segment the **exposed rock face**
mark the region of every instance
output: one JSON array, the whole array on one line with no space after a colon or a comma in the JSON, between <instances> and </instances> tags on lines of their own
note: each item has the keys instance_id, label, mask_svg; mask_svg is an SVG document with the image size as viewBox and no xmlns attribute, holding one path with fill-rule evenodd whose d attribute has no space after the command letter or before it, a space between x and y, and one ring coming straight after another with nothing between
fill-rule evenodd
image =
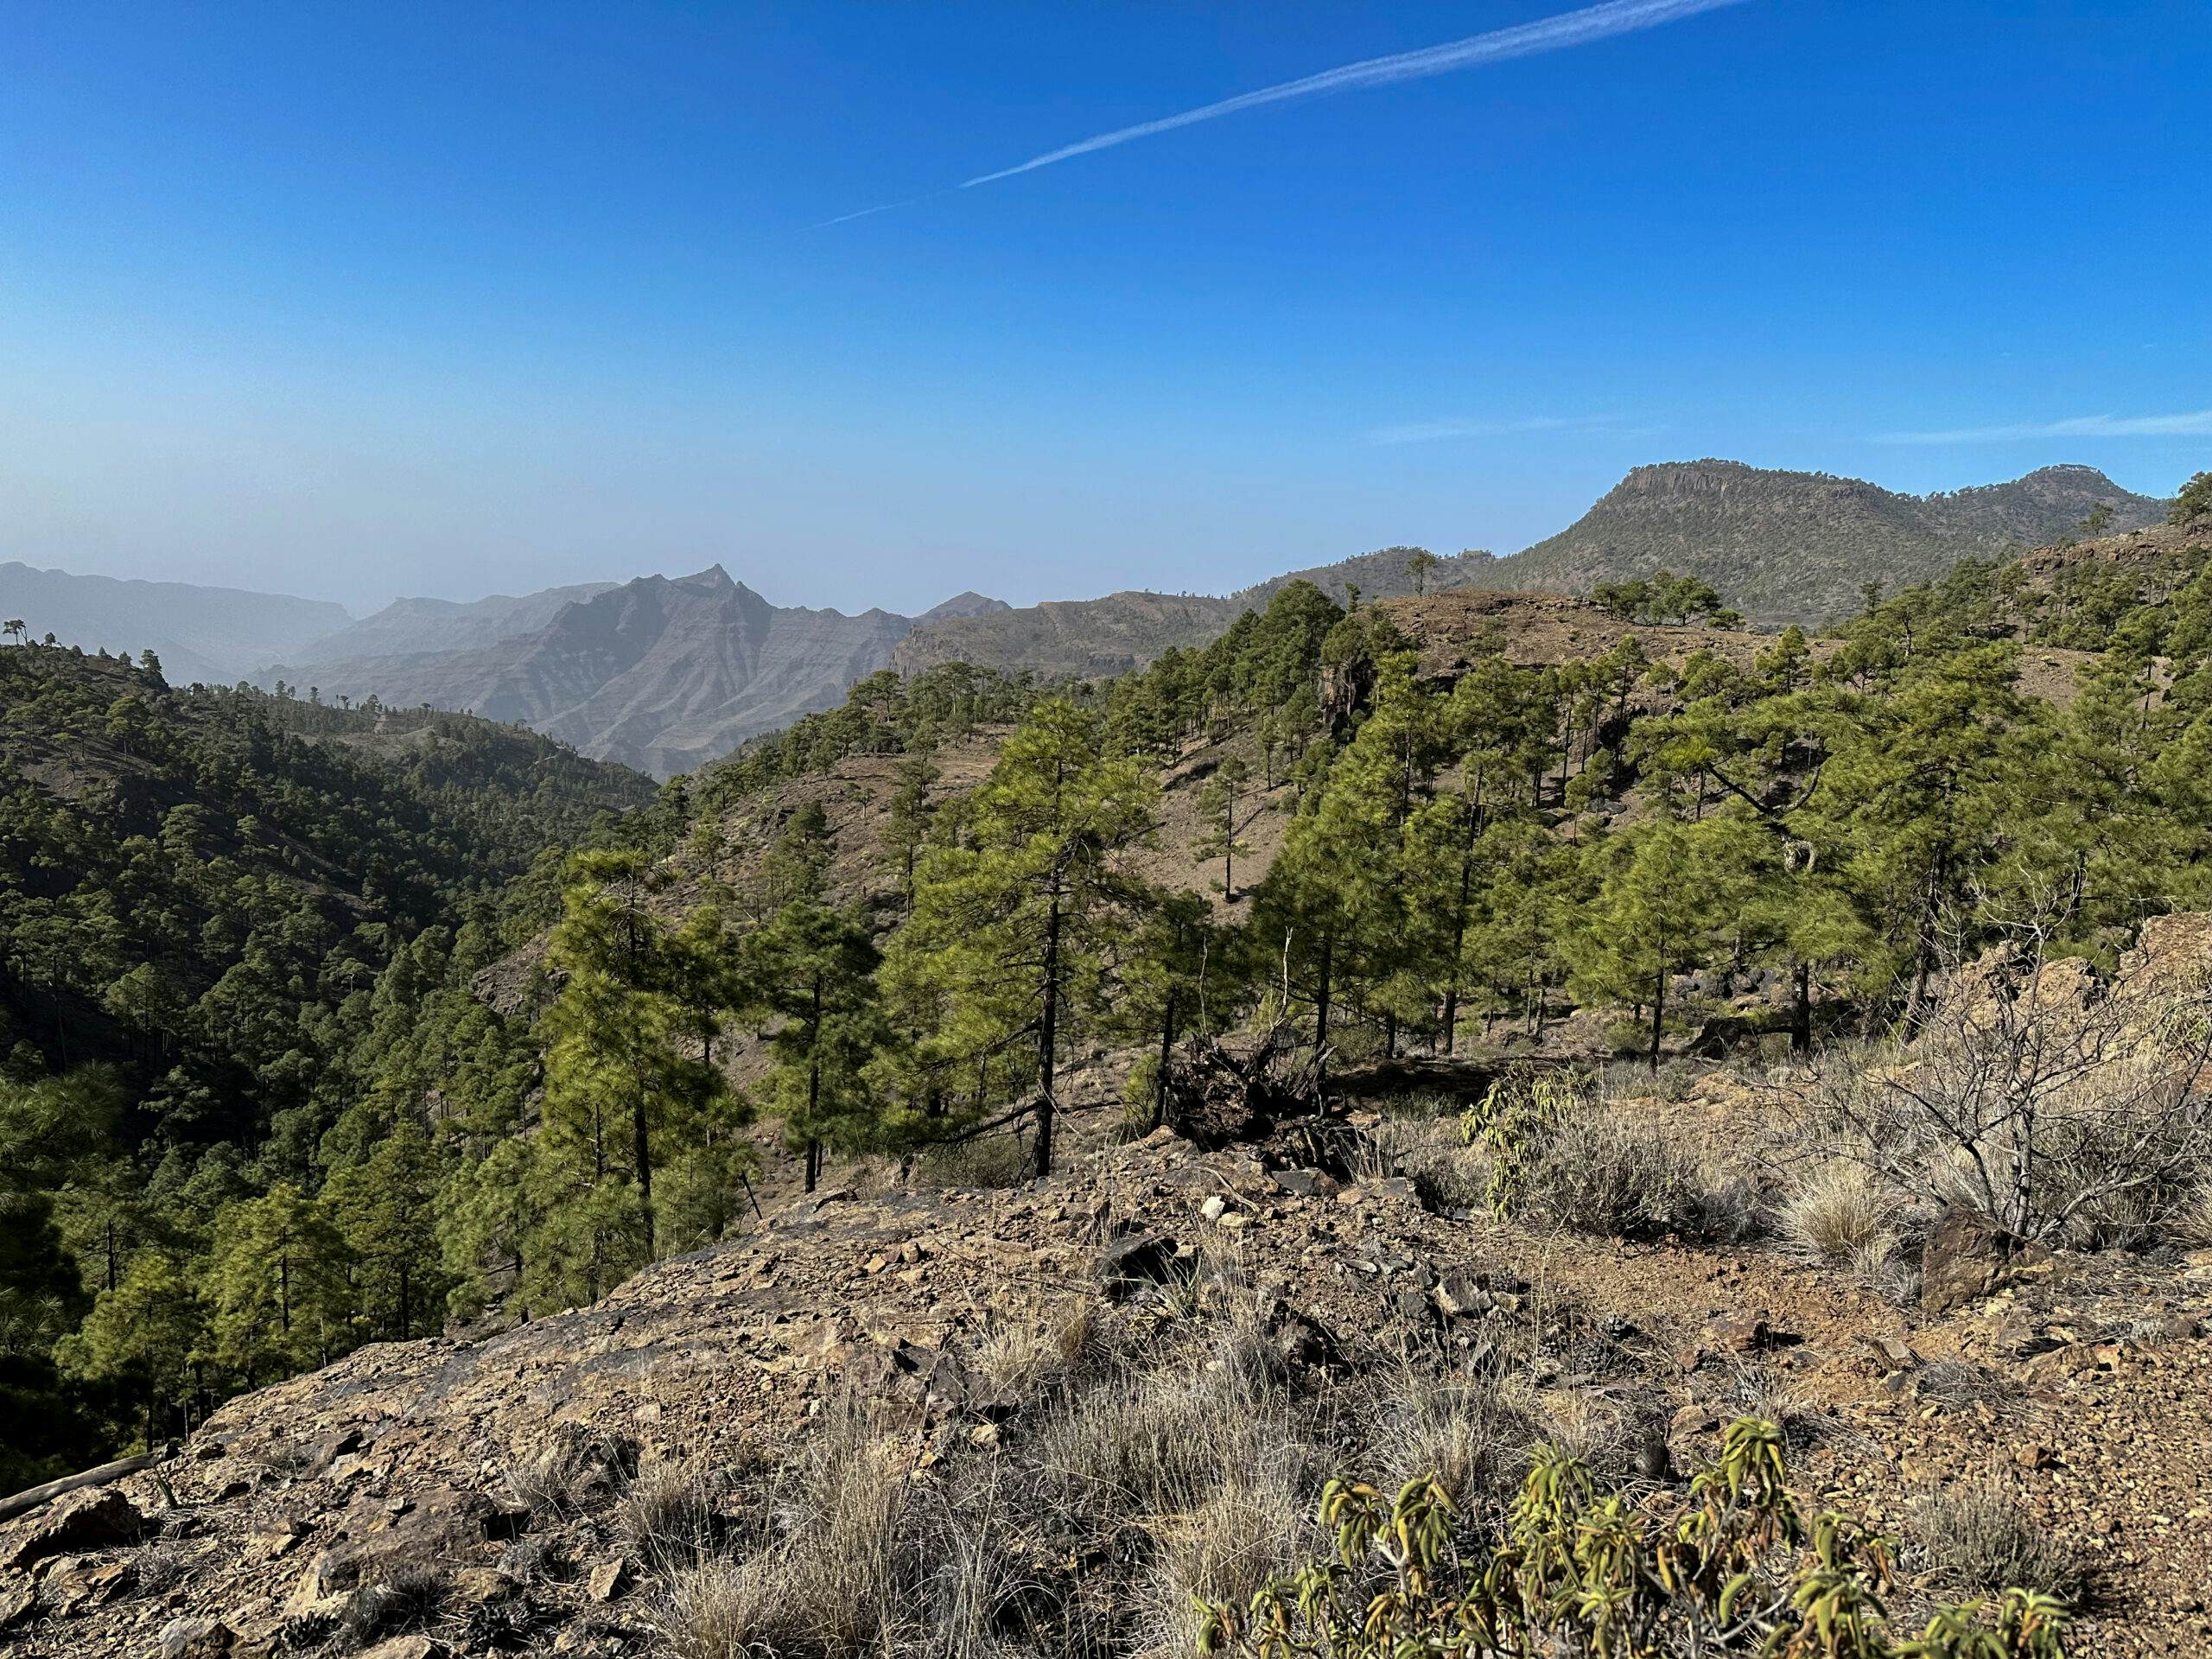
<instances>
[{"instance_id":1,"label":"exposed rock face","mask_svg":"<svg viewBox=\"0 0 2212 1659\"><path fill-rule=\"evenodd\" d=\"M1973 1478L2001 1457L2046 1525L2113 1541L2107 1596L2075 1650L2125 1656L2202 1649L2201 1554L2176 1519L2201 1500L2212 1349L2201 1336L2203 1293L2160 1263L2122 1284L2107 1257L2069 1257L2000 1300L1916 1332L1897 1308L1844 1281L1759 1249L1639 1248L1430 1213L1405 1178L1324 1180L1294 1156L1236 1144L1206 1151L1165 1129L1045 1182L1005 1190L819 1194L786 1205L748 1236L647 1269L594 1306L544 1318L482 1341L385 1344L225 1406L162 1471L182 1507L172 1510L150 1471L114 1488L161 1529L157 1543L88 1544L0 1574L0 1613L10 1656L157 1655L166 1644L240 1659L359 1649L397 1659L511 1652L645 1653L671 1568L625 1532L625 1506L658 1465L694 1462L734 1480L716 1514L747 1539L772 1528L823 1426L855 1402L887 1424L904 1480L923 1490L963 1459L1018 1457L1042 1407L991 1356L1001 1335L1058 1330L1081 1311L1093 1343L1138 1362L1232 1307L1247 1357L1299 1398L1349 1401L1411 1366L1452 1389L1496 1387L1566 1423L1615 1422L1619 1469L1663 1480L1705 1459L1755 1370L1832 1428L1792 1455L1795 1478L1858 1514L1892 1525L1929 1484ZM1929 1382L1914 1344L1959 1372L2003 1374L2005 1421ZM1090 1582L1116 1569L1097 1556L1022 1557ZM51 1518L26 1517L0 1535L2 1561Z\"/></svg>"},{"instance_id":2,"label":"exposed rock face","mask_svg":"<svg viewBox=\"0 0 2212 1659\"><path fill-rule=\"evenodd\" d=\"M130 1541L137 1537L144 1522L139 1510L120 1489L111 1487L69 1493L35 1515L13 1540L6 1556L8 1565L21 1570L52 1556L99 1548Z\"/></svg>"}]
</instances>

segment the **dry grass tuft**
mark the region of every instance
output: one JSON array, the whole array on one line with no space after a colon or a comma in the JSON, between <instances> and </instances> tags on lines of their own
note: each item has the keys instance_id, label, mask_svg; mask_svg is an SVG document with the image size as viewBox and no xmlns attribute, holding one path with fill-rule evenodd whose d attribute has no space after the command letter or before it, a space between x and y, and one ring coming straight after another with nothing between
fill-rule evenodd
<instances>
[{"instance_id":1,"label":"dry grass tuft","mask_svg":"<svg viewBox=\"0 0 2212 1659\"><path fill-rule=\"evenodd\" d=\"M1543 1133L1541 1144L1530 1149L1525 1176L1526 1206L1572 1230L1618 1237L1645 1237L1673 1234L1698 1238L1733 1239L1751 1232L1753 1205L1748 1188L1713 1170L1678 1134L1599 1103L1584 1103L1567 1111Z\"/></svg>"},{"instance_id":2,"label":"dry grass tuft","mask_svg":"<svg viewBox=\"0 0 2212 1659\"><path fill-rule=\"evenodd\" d=\"M2199 1182L2187 1198L2177 1206L2167 1224L2178 1243L2190 1249L2212 1248L2212 1178Z\"/></svg>"},{"instance_id":3,"label":"dry grass tuft","mask_svg":"<svg viewBox=\"0 0 2212 1659\"><path fill-rule=\"evenodd\" d=\"M542 1520L566 1521L603 1506L619 1496L638 1472L638 1452L635 1444L623 1437L602 1433L575 1421L556 1424L546 1444L524 1462L507 1468L503 1476L510 1489Z\"/></svg>"},{"instance_id":4,"label":"dry grass tuft","mask_svg":"<svg viewBox=\"0 0 2212 1659\"><path fill-rule=\"evenodd\" d=\"M1401 1370L1382 1398L1367 1437L1382 1473L1395 1487L1426 1476L1435 1478L1464 1515L1514 1487L1530 1439L1527 1423L1505 1402L1492 1383L1446 1381L1408 1368Z\"/></svg>"},{"instance_id":5,"label":"dry grass tuft","mask_svg":"<svg viewBox=\"0 0 2212 1659\"><path fill-rule=\"evenodd\" d=\"M1264 1459L1240 1471L1187 1510L1155 1517L1150 1525L1155 1553L1137 1592L1137 1610L1147 1651L1163 1654L1195 1653L1199 1630L1197 1600L1243 1605L1268 1580L1291 1573L1313 1549L1301 1461L1289 1447L1283 1457Z\"/></svg>"},{"instance_id":6,"label":"dry grass tuft","mask_svg":"<svg viewBox=\"0 0 2212 1659\"><path fill-rule=\"evenodd\" d=\"M390 1636L424 1627L437 1617L446 1600L447 1586L442 1573L427 1564L397 1563L378 1578L361 1584L347 1599L342 1619L343 1629L356 1646L368 1646Z\"/></svg>"},{"instance_id":7,"label":"dry grass tuft","mask_svg":"<svg viewBox=\"0 0 2212 1659\"><path fill-rule=\"evenodd\" d=\"M689 1463L662 1461L645 1465L621 1499L615 1515L615 1530L634 1560L653 1568L664 1569L692 1564L709 1550L715 1540L715 1522L710 1483L702 1471Z\"/></svg>"},{"instance_id":8,"label":"dry grass tuft","mask_svg":"<svg viewBox=\"0 0 2212 1659\"><path fill-rule=\"evenodd\" d=\"M2082 1564L2066 1548L2023 1513L2013 1494L1995 1481L1965 1484L1924 1497L1915 1507L1912 1518L1918 1549L1929 1569L1947 1592L1991 1592L2015 1587L2040 1592L2071 1601L2078 1600L2086 1582Z\"/></svg>"},{"instance_id":9,"label":"dry grass tuft","mask_svg":"<svg viewBox=\"0 0 2212 1659\"><path fill-rule=\"evenodd\" d=\"M671 1659L756 1659L759 1656L802 1650L788 1644L804 1638L786 1598L779 1560L770 1557L755 1557L742 1560L714 1560L676 1573L649 1620Z\"/></svg>"},{"instance_id":10,"label":"dry grass tuft","mask_svg":"<svg viewBox=\"0 0 2212 1659\"><path fill-rule=\"evenodd\" d=\"M1821 1163L1802 1176L1782 1204L1780 1226L1786 1241L1814 1258L1833 1263L1853 1261L1871 1247L1892 1237L1889 1223L1897 1208L1892 1198L1882 1191L1869 1169L1848 1158L1835 1158Z\"/></svg>"},{"instance_id":11,"label":"dry grass tuft","mask_svg":"<svg viewBox=\"0 0 2212 1659\"><path fill-rule=\"evenodd\" d=\"M1001 1396L1018 1402L1040 1398L1065 1390L1084 1374L1098 1357L1098 1305L1087 1298L1067 1306L1045 1324L1004 1324L991 1329L979 1344L975 1356L976 1367Z\"/></svg>"}]
</instances>

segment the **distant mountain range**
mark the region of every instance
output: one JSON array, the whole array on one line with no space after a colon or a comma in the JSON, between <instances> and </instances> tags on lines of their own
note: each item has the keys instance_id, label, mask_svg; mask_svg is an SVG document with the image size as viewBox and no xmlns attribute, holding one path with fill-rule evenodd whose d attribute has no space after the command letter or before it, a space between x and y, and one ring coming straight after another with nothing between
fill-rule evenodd
<instances>
[{"instance_id":1,"label":"distant mountain range","mask_svg":"<svg viewBox=\"0 0 2212 1659\"><path fill-rule=\"evenodd\" d=\"M1706 578L1755 624L1810 626L1856 613L1869 580L1890 591L1941 575L1963 557L2015 554L2066 538L2101 505L2114 532L2158 521L2167 504L2124 490L2093 467L2054 466L2001 484L1922 497L1894 493L1860 480L1713 460L1638 467L1567 531L1509 557L1475 550L1438 561L1423 579L1429 592L1461 588L1584 594L1599 583L1649 575L1660 567ZM1410 548L1392 548L1309 570L1293 572L1222 598L1126 591L1093 601L1053 601L912 634L893 658L906 671L956 658L1005 670L1027 667L1046 674L1087 675L1116 672L1212 637L1291 579L1312 579L1341 601L1351 584L1375 601L1413 594Z\"/></svg>"},{"instance_id":2,"label":"distant mountain range","mask_svg":"<svg viewBox=\"0 0 2212 1659\"><path fill-rule=\"evenodd\" d=\"M59 644L137 655L150 647L174 683L232 683L341 629L353 620L343 607L334 603L229 588L81 575L0 562L0 620L24 619L35 640L52 632Z\"/></svg>"},{"instance_id":3,"label":"distant mountain range","mask_svg":"<svg viewBox=\"0 0 2212 1659\"><path fill-rule=\"evenodd\" d=\"M464 709L496 721L517 722L569 742L582 753L665 778L727 753L749 737L785 726L804 713L837 705L852 683L890 664L894 646L918 625L1007 610L1005 603L968 592L914 620L874 608L858 615L772 605L716 565L688 577L646 576L617 586L569 588L460 607L433 601L403 601L261 677L315 687L324 698L376 696L388 705Z\"/></svg>"},{"instance_id":4,"label":"distant mountain range","mask_svg":"<svg viewBox=\"0 0 2212 1659\"><path fill-rule=\"evenodd\" d=\"M1860 480L1711 460L1637 467L1567 531L1506 558L1475 550L1428 563L1400 546L1280 575L1227 596L1131 592L1018 607L969 591L918 616L775 607L716 565L690 576L572 586L465 603L409 598L357 622L338 605L180 584L118 582L0 563L0 619L17 616L71 644L159 652L173 680L256 681L405 708L425 704L528 726L599 758L664 777L695 767L808 712L836 705L854 682L887 665L909 674L951 659L1050 678L1110 675L1212 638L1291 580L1309 579L1342 601L1354 588L1371 601L1462 588L1582 594L1598 583L1669 569L1703 576L1758 625L1815 624L1854 613L1870 580L1890 590L1939 575L1964 556L1999 556L2067 539L2096 514L2110 533L2156 522L2166 504L2125 490L2088 467L2049 467L2006 483L1923 497L1897 493Z\"/></svg>"},{"instance_id":5,"label":"distant mountain range","mask_svg":"<svg viewBox=\"0 0 2212 1659\"><path fill-rule=\"evenodd\" d=\"M603 582L556 588L522 596L493 595L467 603L426 598L401 599L362 620L321 638L292 655L288 662L303 670L317 664L340 664L480 649L542 628L569 603L592 599L618 584ZM267 668L268 658L255 666Z\"/></svg>"}]
</instances>

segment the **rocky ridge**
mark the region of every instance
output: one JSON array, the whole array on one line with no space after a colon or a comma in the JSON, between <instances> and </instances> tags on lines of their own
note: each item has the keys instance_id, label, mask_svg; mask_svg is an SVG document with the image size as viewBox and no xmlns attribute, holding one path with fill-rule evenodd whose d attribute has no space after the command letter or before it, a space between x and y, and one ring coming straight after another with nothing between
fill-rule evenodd
<instances>
[{"instance_id":1,"label":"rocky ridge","mask_svg":"<svg viewBox=\"0 0 2212 1659\"><path fill-rule=\"evenodd\" d=\"M786 1204L736 1243L657 1265L594 1306L483 1338L382 1345L226 1406L167 1464L19 1519L0 1536L0 1620L13 1653L272 1656L345 1651L366 1586L435 1585L435 1614L379 1655L648 1651L663 1572L617 1525L615 1499L640 1471L674 1461L732 1472L727 1503L757 1511L840 1402L869 1401L893 1423L907 1481L925 1489L965 1459L992 1459L1029 1410L989 1363L995 1337L1063 1325L1081 1309L1114 1344L1141 1352L1203 1318L1208 1284L1233 1270L1289 1388L1322 1390L1408 1363L1468 1376L1510 1372L1530 1400L1627 1422L1657 1471L1690 1463L1755 1388L1789 1398L1801 1489L1892 1528L1936 1484L1997 1480L2094 1563L2086 1653L2200 1652L2212 1634L2196 1537L2209 1519L2212 1253L2168 1266L2060 1255L1995 1275L1955 1312L1917 1319L1864 1290L1758 1248L1637 1244L1549 1234L1427 1207L1413 1180L1368 1176L1316 1149L1351 1141L1280 1138L1209 1152L1167 1130L1096 1154L1058 1180L1011 1189L826 1192ZM1672 1109L1693 1116L1732 1109L1718 1082ZM559 1459L563 1496L551 1509L531 1476Z\"/></svg>"}]
</instances>

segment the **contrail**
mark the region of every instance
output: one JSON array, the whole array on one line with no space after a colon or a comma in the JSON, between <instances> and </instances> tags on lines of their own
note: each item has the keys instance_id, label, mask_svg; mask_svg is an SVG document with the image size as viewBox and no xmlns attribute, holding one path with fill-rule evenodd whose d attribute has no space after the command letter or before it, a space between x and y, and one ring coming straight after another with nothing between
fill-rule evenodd
<instances>
[{"instance_id":1,"label":"contrail","mask_svg":"<svg viewBox=\"0 0 2212 1659\"><path fill-rule=\"evenodd\" d=\"M1605 3L1434 47L1357 62L1091 137L1042 154L1018 164L966 180L957 188L971 188L1044 168L1069 159L1258 107L1315 95L1382 86L1570 48L1745 3L1742 0L1609 0Z\"/></svg>"}]
</instances>

